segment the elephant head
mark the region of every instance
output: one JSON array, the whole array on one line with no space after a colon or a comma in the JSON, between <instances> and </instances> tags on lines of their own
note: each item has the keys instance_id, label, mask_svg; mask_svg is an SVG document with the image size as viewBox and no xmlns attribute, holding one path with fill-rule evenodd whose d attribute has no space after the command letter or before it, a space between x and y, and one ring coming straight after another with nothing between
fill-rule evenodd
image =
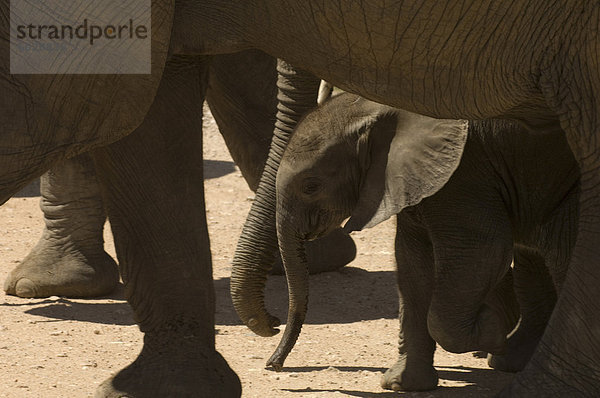
<instances>
[{"instance_id":1,"label":"elephant head","mask_svg":"<svg viewBox=\"0 0 600 398\"><path fill-rule=\"evenodd\" d=\"M341 94L308 114L298 125L283 155L277 175L276 212L277 235L289 286L289 306L287 326L279 347L267 363L279 370L299 334L307 309L308 287L308 274L303 242L321 237L339 226L349 218L344 228L351 231L373 226L400 212L403 208L419 203L423 198L434 194L445 184L458 165L467 136L467 125L465 121L435 119L378 104L350 94Z\"/></svg>"}]
</instances>

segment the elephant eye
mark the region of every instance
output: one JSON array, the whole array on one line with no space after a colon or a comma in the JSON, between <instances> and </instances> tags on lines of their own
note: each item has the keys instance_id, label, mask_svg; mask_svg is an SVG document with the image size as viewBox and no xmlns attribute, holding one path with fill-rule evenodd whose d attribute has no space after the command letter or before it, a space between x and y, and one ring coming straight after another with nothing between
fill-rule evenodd
<instances>
[{"instance_id":1,"label":"elephant eye","mask_svg":"<svg viewBox=\"0 0 600 398\"><path fill-rule=\"evenodd\" d=\"M303 194L309 195L313 195L318 192L321 188L321 182L319 179L312 177L308 177L310 178L306 178L303 182L302 189Z\"/></svg>"}]
</instances>

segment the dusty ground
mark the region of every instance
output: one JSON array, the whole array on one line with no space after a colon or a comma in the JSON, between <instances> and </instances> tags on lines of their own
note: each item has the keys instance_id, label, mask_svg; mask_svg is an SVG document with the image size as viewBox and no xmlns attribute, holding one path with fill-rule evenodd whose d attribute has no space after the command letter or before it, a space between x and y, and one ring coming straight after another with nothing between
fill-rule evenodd
<instances>
[{"instance_id":1,"label":"dusty ground","mask_svg":"<svg viewBox=\"0 0 600 398\"><path fill-rule=\"evenodd\" d=\"M396 360L397 320L396 312L398 303L394 283L393 242L394 224L391 220L373 229L353 234L359 253L355 261L342 271L312 276L308 319L296 347L287 359L285 371L280 373L265 370L264 365L280 338L260 338L241 325L233 309L229 295L230 263L236 242L253 196L228 154L212 118L205 117L205 187L217 299L217 347L243 381L243 397L391 397L399 394L380 389L379 376ZM96 386L111 374L132 361L141 347L142 336L132 319L131 312L120 291L105 299L77 300L54 297L46 299L20 299L0 294L0 397L91 397ZM488 369L485 360L473 358L471 354L453 355L438 349L436 363L441 379L438 391L403 394L409 397L492 397L512 376ZM0 281L25 256L41 234L43 223L35 189L29 189L0 208ZM272 277L268 285L267 296L269 309L283 320L288 306L284 277ZM114 256L114 247L108 226L105 233L107 251Z\"/></svg>"}]
</instances>

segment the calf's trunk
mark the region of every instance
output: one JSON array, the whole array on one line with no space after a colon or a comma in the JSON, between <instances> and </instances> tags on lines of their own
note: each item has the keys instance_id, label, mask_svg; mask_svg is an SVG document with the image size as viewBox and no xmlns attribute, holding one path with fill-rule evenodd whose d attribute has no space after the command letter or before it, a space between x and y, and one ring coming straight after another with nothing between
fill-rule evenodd
<instances>
[{"instance_id":1,"label":"calf's trunk","mask_svg":"<svg viewBox=\"0 0 600 398\"><path fill-rule=\"evenodd\" d=\"M278 346L275 351L267 362L267 365L272 367L278 371L282 369L284 361L294 346L299 335L306 315L309 291L308 282L309 273L305 250L304 243L289 227L281 227L284 225L290 225L290 223L281 220L286 217L277 212L277 233L283 264L285 269L288 286L289 295L288 314L287 322L285 331Z\"/></svg>"}]
</instances>

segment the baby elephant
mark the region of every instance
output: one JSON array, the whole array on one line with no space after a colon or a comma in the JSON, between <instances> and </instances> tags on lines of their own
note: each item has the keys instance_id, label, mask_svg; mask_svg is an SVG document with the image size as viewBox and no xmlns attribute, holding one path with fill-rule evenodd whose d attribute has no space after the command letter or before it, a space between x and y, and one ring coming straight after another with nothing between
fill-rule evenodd
<instances>
[{"instance_id":1,"label":"baby elephant","mask_svg":"<svg viewBox=\"0 0 600 398\"><path fill-rule=\"evenodd\" d=\"M276 369L281 368L299 333L305 315L308 286L302 243L326 234L350 217L345 226L348 231L370 227L397 213L396 261L400 303L400 326L399 359L383 376L382 386L389 389L420 390L434 389L437 384L437 374L432 364L436 341L450 352L485 351L494 354L489 361L492 366L509 371L518 371L526 364L545 328L564 277L577 229L579 171L561 130L536 135L515 123L497 120L475 122L438 120L377 104L352 94L341 94L308 114L299 125L284 154L277 177L277 226L279 242L290 288L290 309L286 331L278 348L269 361ZM520 307L521 321L514 332L510 306L498 299L497 289L509 271L514 258L514 288ZM442 131L461 137L464 148L446 140Z\"/></svg>"}]
</instances>

